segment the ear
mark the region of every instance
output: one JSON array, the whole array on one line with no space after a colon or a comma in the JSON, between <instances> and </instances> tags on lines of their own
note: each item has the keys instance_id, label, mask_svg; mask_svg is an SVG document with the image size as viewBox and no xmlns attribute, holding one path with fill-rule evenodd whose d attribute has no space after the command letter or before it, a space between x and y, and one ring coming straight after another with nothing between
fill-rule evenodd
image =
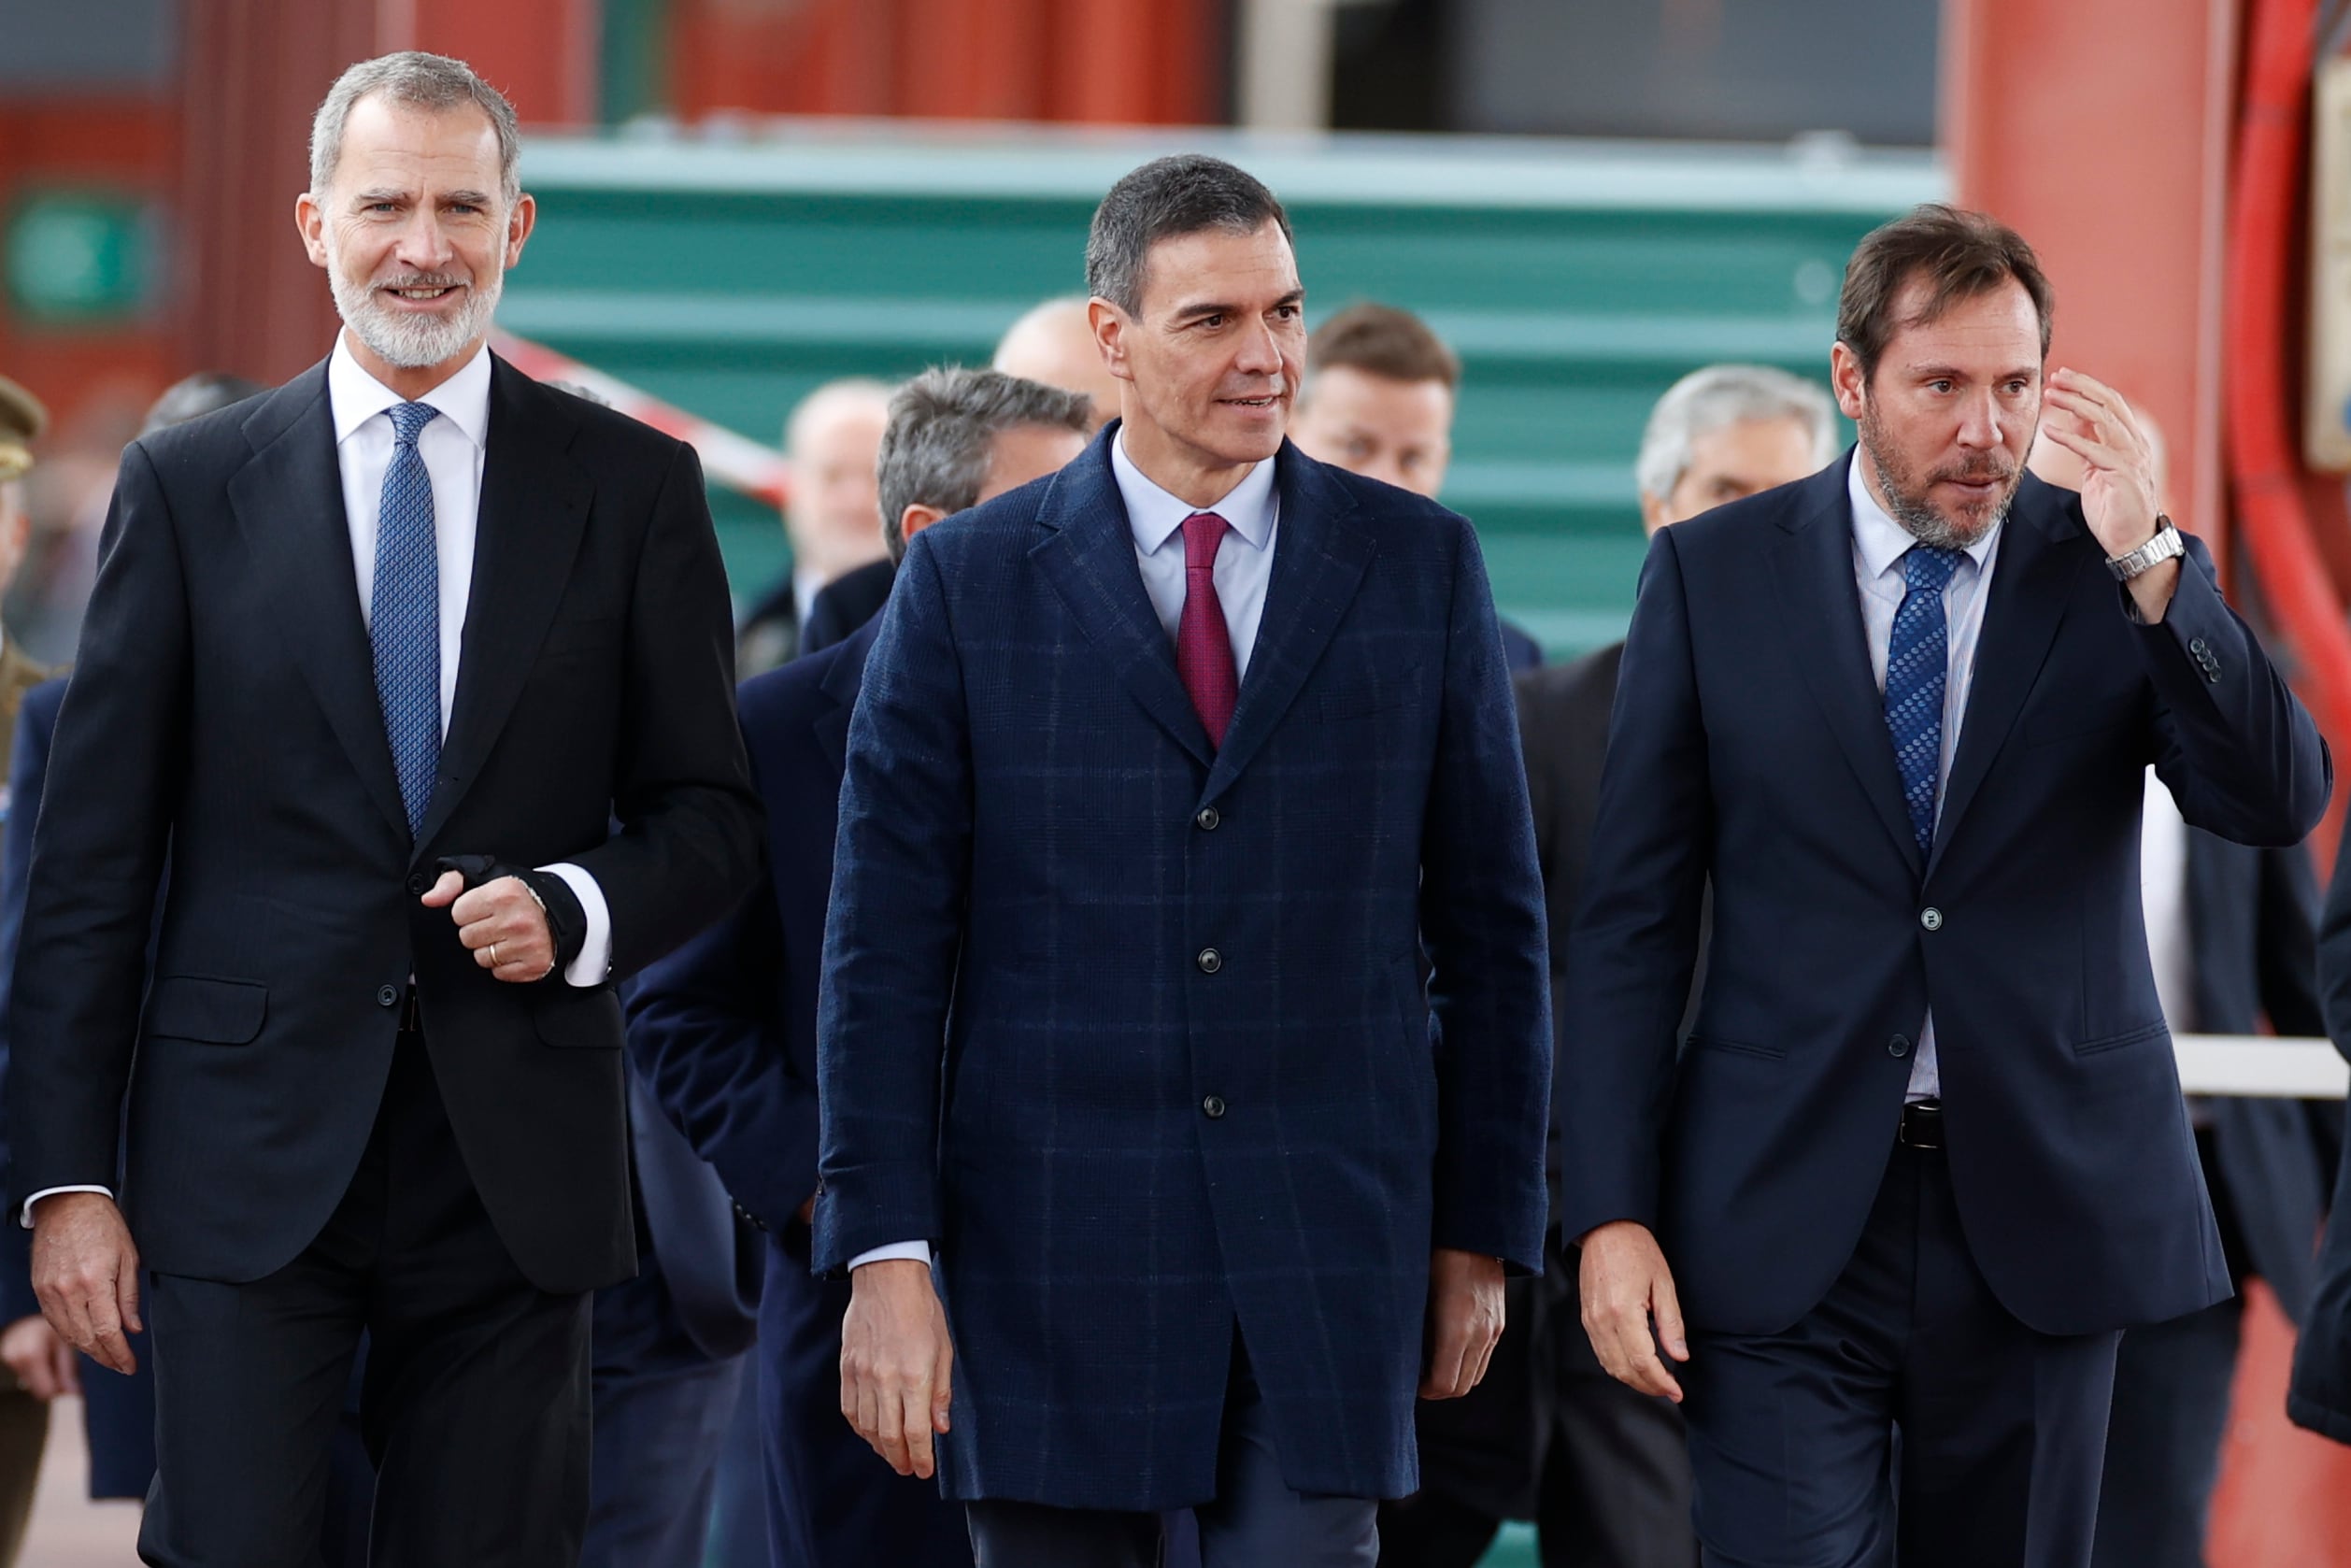
<instances>
[{"instance_id":1,"label":"ear","mask_svg":"<svg viewBox=\"0 0 2351 1568\"><path fill-rule=\"evenodd\" d=\"M295 216L298 231L302 235L307 255L314 264L321 268L328 268L331 264L324 237L325 213L311 192L306 192L297 198Z\"/></svg>"},{"instance_id":2,"label":"ear","mask_svg":"<svg viewBox=\"0 0 2351 1568\"><path fill-rule=\"evenodd\" d=\"M1665 501L1644 491L1638 496L1644 534L1651 537L1669 523Z\"/></svg>"},{"instance_id":3,"label":"ear","mask_svg":"<svg viewBox=\"0 0 2351 1568\"><path fill-rule=\"evenodd\" d=\"M1089 321L1100 353L1114 378L1131 381L1133 378L1127 353L1126 334L1136 325L1124 310L1103 296L1094 296L1088 302Z\"/></svg>"},{"instance_id":4,"label":"ear","mask_svg":"<svg viewBox=\"0 0 2351 1568\"><path fill-rule=\"evenodd\" d=\"M505 264L510 270L520 260L525 244L535 224L535 200L529 192L522 192L518 197L508 216Z\"/></svg>"},{"instance_id":5,"label":"ear","mask_svg":"<svg viewBox=\"0 0 2351 1568\"><path fill-rule=\"evenodd\" d=\"M949 514L940 508L919 503L911 503L904 508L900 519L902 538L909 541L923 529L940 520Z\"/></svg>"},{"instance_id":6,"label":"ear","mask_svg":"<svg viewBox=\"0 0 2351 1568\"><path fill-rule=\"evenodd\" d=\"M1859 421L1867 405L1868 379L1858 357L1844 342L1838 341L1831 348L1831 383L1839 407L1847 418Z\"/></svg>"}]
</instances>

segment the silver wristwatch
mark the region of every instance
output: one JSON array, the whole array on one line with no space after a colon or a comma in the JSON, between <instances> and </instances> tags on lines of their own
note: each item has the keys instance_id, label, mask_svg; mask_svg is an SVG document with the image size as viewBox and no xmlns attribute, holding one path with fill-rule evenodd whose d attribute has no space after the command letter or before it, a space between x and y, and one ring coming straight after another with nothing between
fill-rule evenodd
<instances>
[{"instance_id":1,"label":"silver wristwatch","mask_svg":"<svg viewBox=\"0 0 2351 1568\"><path fill-rule=\"evenodd\" d=\"M2116 580L2126 582L2144 574L2162 562L2181 557L2186 552L2182 536L2168 518L2159 514L2157 532L2145 544L2124 555L2108 559L2106 564Z\"/></svg>"}]
</instances>

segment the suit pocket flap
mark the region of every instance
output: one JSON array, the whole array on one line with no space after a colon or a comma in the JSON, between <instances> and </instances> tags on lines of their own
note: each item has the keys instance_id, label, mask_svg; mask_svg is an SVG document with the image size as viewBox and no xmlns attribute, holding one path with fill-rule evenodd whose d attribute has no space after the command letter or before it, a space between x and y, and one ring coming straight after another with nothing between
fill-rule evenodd
<instances>
[{"instance_id":1,"label":"suit pocket flap","mask_svg":"<svg viewBox=\"0 0 2351 1568\"><path fill-rule=\"evenodd\" d=\"M266 1016L267 987L256 982L186 976L168 976L156 978L148 1003L148 1034L227 1045L248 1044L258 1036Z\"/></svg>"},{"instance_id":2,"label":"suit pocket flap","mask_svg":"<svg viewBox=\"0 0 2351 1568\"><path fill-rule=\"evenodd\" d=\"M558 1047L618 1049L622 1044L621 1018L616 995L610 986L577 987L560 982L533 1001L533 1021L543 1043Z\"/></svg>"}]
</instances>

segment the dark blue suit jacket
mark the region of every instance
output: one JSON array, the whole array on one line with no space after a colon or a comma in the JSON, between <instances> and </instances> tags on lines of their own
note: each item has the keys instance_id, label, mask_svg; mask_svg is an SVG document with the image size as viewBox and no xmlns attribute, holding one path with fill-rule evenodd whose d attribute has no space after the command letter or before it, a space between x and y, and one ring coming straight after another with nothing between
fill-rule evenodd
<instances>
[{"instance_id":1,"label":"dark blue suit jacket","mask_svg":"<svg viewBox=\"0 0 2351 1568\"><path fill-rule=\"evenodd\" d=\"M2252 849L2193 828L2188 834L2187 910L2193 976L2193 1029L2218 1034L2254 1034L2264 1019L2277 1035L2310 1036L2325 1033L2315 972L2319 894L2307 846ZM2234 1263L2266 1280L2289 1319L2301 1322L2314 1289L2315 1239L2326 1211L2341 1110L2287 1098L2217 1098L2207 1103L2213 1147L2212 1173L2217 1176L2247 1253Z\"/></svg>"},{"instance_id":2,"label":"dark blue suit jacket","mask_svg":"<svg viewBox=\"0 0 2351 1568\"><path fill-rule=\"evenodd\" d=\"M1846 479L1848 457L1817 476L1661 531L1651 547L1625 657L1586 888L1570 949L1562 1037L1566 1234L1629 1219L1657 1229L1694 1325L1741 1334L1783 1331L1820 1300L1852 1254L1892 1148L1916 1033L1931 1005L1936 1026L1951 1180L1974 1258L2002 1305L2039 1332L2070 1335L2167 1319L2226 1297L2230 1289L2155 989L2141 915L2140 820L2145 766L2153 762L2190 823L2247 844L2296 844L2324 811L2331 767L2316 730L2251 633L2227 607L2196 540L2162 622L2134 626L2073 494L2025 478L2000 541L1969 703L1931 851L1922 862L1907 818L1858 606ZM1713 935L1694 1036L1677 1066L1674 1047L1710 876Z\"/></svg>"},{"instance_id":3,"label":"dark blue suit jacket","mask_svg":"<svg viewBox=\"0 0 2351 1568\"><path fill-rule=\"evenodd\" d=\"M836 644L745 681L738 691L740 720L765 815L767 873L757 891L724 919L644 972L629 996L631 1062L668 1118L719 1172L738 1204L770 1233L758 1337L771 1523L783 1562L876 1561L919 1568L968 1565L972 1555L958 1512L946 1508L933 1484L895 1475L840 1417L837 1371L847 1284L810 1276L807 1229L793 1218L817 1184L816 1018L823 926L831 887L836 805L851 712L876 627L870 622Z\"/></svg>"},{"instance_id":4,"label":"dark blue suit jacket","mask_svg":"<svg viewBox=\"0 0 2351 1568\"><path fill-rule=\"evenodd\" d=\"M2301 1327L2287 1404L2288 1415L2296 1423L2351 1445L2351 1136L2346 1134L2311 1301ZM2319 927L2317 971L2326 1030L2339 1051L2351 1058L2351 823L2347 823Z\"/></svg>"},{"instance_id":5,"label":"dark blue suit jacket","mask_svg":"<svg viewBox=\"0 0 2351 1568\"><path fill-rule=\"evenodd\" d=\"M1510 690L1481 559L1467 522L1424 500L1281 449L1275 554L1261 629L1222 747L1209 744L1142 582L1109 456L1115 423L1070 467L921 533L901 566L851 726L818 1041L824 1132L815 1262L829 1271L878 1244L933 1239L959 1357L944 1473L948 1494L1127 1509L1177 1507L1211 1497L1236 1324L1273 1415L1285 1477L1299 1490L1375 1497L1414 1490L1413 1411L1432 1244L1541 1267L1548 1027L1544 918Z\"/></svg>"}]
</instances>

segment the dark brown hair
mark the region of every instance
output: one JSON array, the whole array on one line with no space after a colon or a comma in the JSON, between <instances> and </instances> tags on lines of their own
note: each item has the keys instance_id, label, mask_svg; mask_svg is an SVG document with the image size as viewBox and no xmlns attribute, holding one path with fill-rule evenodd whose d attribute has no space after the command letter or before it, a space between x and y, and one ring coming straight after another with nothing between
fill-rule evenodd
<instances>
[{"instance_id":1,"label":"dark brown hair","mask_svg":"<svg viewBox=\"0 0 2351 1568\"><path fill-rule=\"evenodd\" d=\"M2054 295L2030 245L2013 230L1986 214L1931 202L1881 226L1863 237L1845 269L1837 319L1837 337L1857 358L1865 380L1872 377L1886 348L1898 329L1937 321L1954 304L1984 294L2013 279L2023 287L2033 303L2039 321L2042 355L2045 358L2051 341ZM1924 302L1908 318L1896 318L1897 302L1915 278L1928 284Z\"/></svg>"},{"instance_id":2,"label":"dark brown hair","mask_svg":"<svg viewBox=\"0 0 2351 1568\"><path fill-rule=\"evenodd\" d=\"M1439 379L1450 390L1457 389L1460 377L1460 358L1420 319L1405 310L1364 301L1348 306L1327 319L1308 338L1306 371L1308 377L1324 370L1344 366L1404 383Z\"/></svg>"}]
</instances>

